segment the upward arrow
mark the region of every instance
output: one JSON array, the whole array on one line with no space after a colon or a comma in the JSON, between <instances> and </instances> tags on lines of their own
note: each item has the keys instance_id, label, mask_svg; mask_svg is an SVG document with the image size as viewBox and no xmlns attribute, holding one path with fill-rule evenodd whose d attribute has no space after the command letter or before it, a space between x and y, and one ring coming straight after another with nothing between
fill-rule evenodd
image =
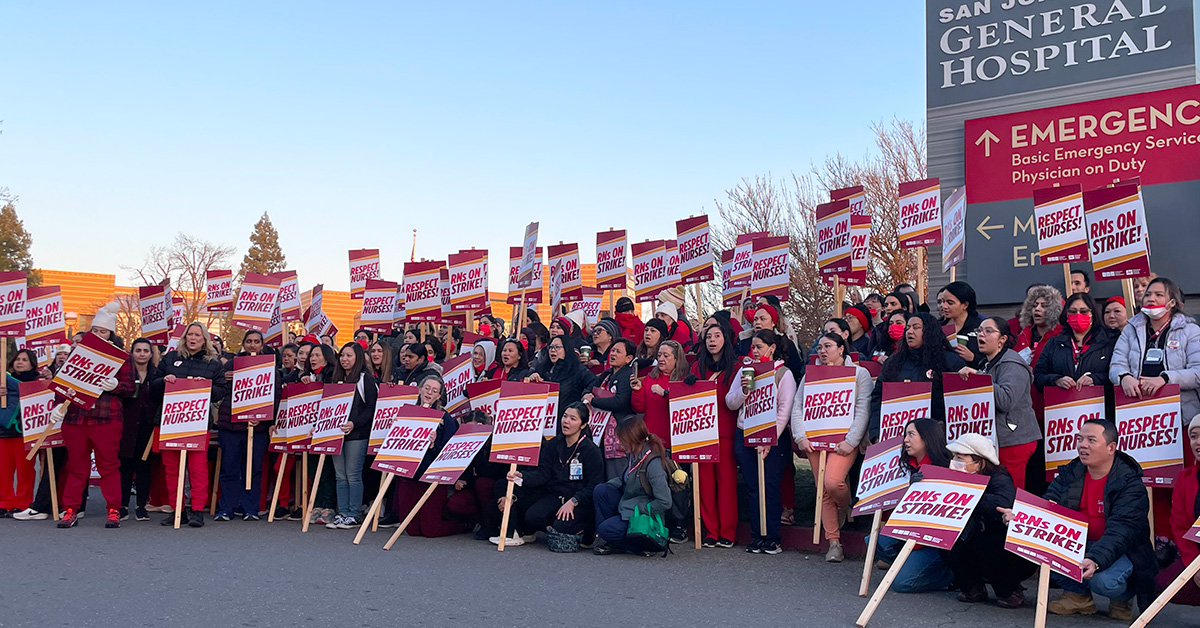
<instances>
[{"instance_id":1,"label":"upward arrow","mask_svg":"<svg viewBox=\"0 0 1200 628\"><path fill-rule=\"evenodd\" d=\"M989 130L985 129L984 133L976 140L975 145L977 146L985 142L985 157L990 157L990 149L992 142L998 142L1001 140Z\"/></svg>"}]
</instances>

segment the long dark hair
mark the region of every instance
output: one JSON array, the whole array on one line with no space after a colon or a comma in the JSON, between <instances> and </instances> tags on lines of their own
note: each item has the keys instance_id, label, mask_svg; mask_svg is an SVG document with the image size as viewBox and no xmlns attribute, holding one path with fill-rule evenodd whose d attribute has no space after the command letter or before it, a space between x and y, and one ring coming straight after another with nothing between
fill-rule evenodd
<instances>
[{"instance_id":1,"label":"long dark hair","mask_svg":"<svg viewBox=\"0 0 1200 628\"><path fill-rule=\"evenodd\" d=\"M952 295L959 301L967 304L967 318L978 317L977 306L977 296L975 290L967 283L963 281L955 281L948 284L937 293L948 292Z\"/></svg>"},{"instance_id":2,"label":"long dark hair","mask_svg":"<svg viewBox=\"0 0 1200 628\"><path fill-rule=\"evenodd\" d=\"M368 358L367 365L368 370L382 383L390 383L392 379L393 367L393 353L390 345L384 341L378 340L370 345L370 347L380 346L382 353L382 359L380 367L377 370L372 362Z\"/></svg>"},{"instance_id":3,"label":"long dark hair","mask_svg":"<svg viewBox=\"0 0 1200 628\"><path fill-rule=\"evenodd\" d=\"M943 425L939 422L930 418L910 419L901 434L906 432L909 425L913 426L924 443L931 464L939 467L948 468L952 456L946 447L945 435ZM913 469L911 458L902 446L900 456L901 466L906 470Z\"/></svg>"},{"instance_id":4,"label":"long dark hair","mask_svg":"<svg viewBox=\"0 0 1200 628\"><path fill-rule=\"evenodd\" d=\"M898 351L885 362L880 377L880 381L897 381L900 370L906 361L911 359L916 362L919 373L923 374L927 371L933 371L935 377L948 370L945 353L949 349L947 340L942 332L941 324L929 313L909 313L906 319L906 323L916 318L923 322L922 347L915 349L910 348L905 338L897 342Z\"/></svg>"},{"instance_id":5,"label":"long dark hair","mask_svg":"<svg viewBox=\"0 0 1200 628\"><path fill-rule=\"evenodd\" d=\"M720 318L715 316L709 318L716 322L704 327L699 343L697 364L699 373L701 379L707 379L711 373L722 373L722 383L731 382L739 363L732 340L733 336L733 330L727 319ZM718 357L713 357L707 347L707 338L709 331L715 328L723 334L724 343Z\"/></svg>"},{"instance_id":6,"label":"long dark hair","mask_svg":"<svg viewBox=\"0 0 1200 628\"><path fill-rule=\"evenodd\" d=\"M335 382L357 384L361 378L367 362L365 353L361 345L356 341L345 343L339 352L339 357L336 362L333 377ZM355 357L355 362L349 372L342 367L340 359L340 352L347 348L351 348Z\"/></svg>"},{"instance_id":7,"label":"long dark hair","mask_svg":"<svg viewBox=\"0 0 1200 628\"><path fill-rule=\"evenodd\" d=\"M651 433L646 426L644 421L640 416L623 423L619 423L616 428L616 435L622 447L631 457L639 455L643 443L648 444L652 453L658 456L665 472L668 470L664 444L658 436Z\"/></svg>"},{"instance_id":8,"label":"long dark hair","mask_svg":"<svg viewBox=\"0 0 1200 628\"><path fill-rule=\"evenodd\" d=\"M332 348L328 345L322 343L313 346L312 350L310 350L309 357L304 366L303 375L312 375L311 364L311 357L314 352L320 352L325 360L326 366L323 368L334 369L339 365L336 354Z\"/></svg>"}]
</instances>

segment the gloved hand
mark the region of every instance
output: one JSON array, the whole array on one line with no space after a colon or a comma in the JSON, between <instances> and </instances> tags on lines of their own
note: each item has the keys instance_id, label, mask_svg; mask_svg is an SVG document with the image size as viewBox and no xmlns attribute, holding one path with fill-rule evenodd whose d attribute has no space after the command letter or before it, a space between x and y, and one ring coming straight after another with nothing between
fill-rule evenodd
<instances>
[{"instance_id":1,"label":"gloved hand","mask_svg":"<svg viewBox=\"0 0 1200 628\"><path fill-rule=\"evenodd\" d=\"M697 377L693 374L689 374L689 375L685 377L683 381L686 385L691 386L695 385L697 381Z\"/></svg>"},{"instance_id":2,"label":"gloved hand","mask_svg":"<svg viewBox=\"0 0 1200 628\"><path fill-rule=\"evenodd\" d=\"M101 389L105 392L110 392L114 390L118 385L118 379L110 377L101 382Z\"/></svg>"},{"instance_id":3,"label":"gloved hand","mask_svg":"<svg viewBox=\"0 0 1200 628\"><path fill-rule=\"evenodd\" d=\"M51 411L51 418L52 424L61 423L67 414L68 404L64 403L58 403Z\"/></svg>"}]
</instances>

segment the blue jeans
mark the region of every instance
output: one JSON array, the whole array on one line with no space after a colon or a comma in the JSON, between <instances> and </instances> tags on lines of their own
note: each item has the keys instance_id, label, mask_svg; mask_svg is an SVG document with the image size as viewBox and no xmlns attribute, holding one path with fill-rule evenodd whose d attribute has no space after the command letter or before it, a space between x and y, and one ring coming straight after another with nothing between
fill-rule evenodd
<instances>
[{"instance_id":1,"label":"blue jeans","mask_svg":"<svg viewBox=\"0 0 1200 628\"><path fill-rule=\"evenodd\" d=\"M734 451L749 498L752 540L764 539L780 543L780 533L782 509L782 498L780 488L783 468L785 464L785 449L782 445L773 446L764 460L764 483L766 495L766 537L760 535L758 482L757 447L744 445L743 431L738 429L734 437ZM790 448L786 453L790 454Z\"/></svg>"},{"instance_id":2,"label":"blue jeans","mask_svg":"<svg viewBox=\"0 0 1200 628\"><path fill-rule=\"evenodd\" d=\"M604 540L615 549L622 549L628 529L628 522L623 519L619 513L619 505L623 492L605 483L596 485L593 494L596 525L596 535Z\"/></svg>"},{"instance_id":3,"label":"blue jeans","mask_svg":"<svg viewBox=\"0 0 1200 628\"><path fill-rule=\"evenodd\" d=\"M368 442L367 438L360 440L348 440L343 442L341 453L335 456L331 456L333 460L336 480L337 506L338 512L344 516L359 518L363 501L364 487L362 477Z\"/></svg>"},{"instance_id":4,"label":"blue jeans","mask_svg":"<svg viewBox=\"0 0 1200 628\"><path fill-rule=\"evenodd\" d=\"M218 429L218 442L222 451L221 466L219 471L220 493L217 512L230 515L239 509L246 514L258 515L260 502L263 458L269 443L269 437L264 433L255 433L253 457L251 467L251 488L246 491L245 484L246 452L248 440L247 433Z\"/></svg>"},{"instance_id":5,"label":"blue jeans","mask_svg":"<svg viewBox=\"0 0 1200 628\"><path fill-rule=\"evenodd\" d=\"M1128 557L1122 556L1106 569L1096 572L1093 577L1081 583L1056 573L1051 574L1065 592L1080 594L1094 593L1118 602L1124 602L1134 597L1135 592L1128 587L1128 580L1132 574L1133 566Z\"/></svg>"},{"instance_id":6,"label":"blue jeans","mask_svg":"<svg viewBox=\"0 0 1200 628\"><path fill-rule=\"evenodd\" d=\"M942 551L936 548L918 545L909 555L889 590L900 593L914 593L947 589L954 581L954 574L942 555ZM901 540L886 536L880 535L878 541L876 559L891 563L895 560L904 544Z\"/></svg>"}]
</instances>

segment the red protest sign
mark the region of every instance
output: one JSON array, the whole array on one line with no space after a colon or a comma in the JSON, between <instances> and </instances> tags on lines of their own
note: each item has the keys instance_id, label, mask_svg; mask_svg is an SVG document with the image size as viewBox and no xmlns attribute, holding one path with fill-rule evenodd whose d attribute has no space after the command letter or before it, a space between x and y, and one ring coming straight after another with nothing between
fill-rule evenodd
<instances>
[{"instance_id":1,"label":"red protest sign","mask_svg":"<svg viewBox=\"0 0 1200 628\"><path fill-rule=\"evenodd\" d=\"M311 445L313 429L318 416L322 395L323 385L320 381L309 383L294 383L287 386L285 391L287 395L287 423L288 427L287 440L288 449L292 452L308 451Z\"/></svg>"},{"instance_id":2,"label":"red protest sign","mask_svg":"<svg viewBox=\"0 0 1200 628\"><path fill-rule=\"evenodd\" d=\"M140 305L140 313L141 335L156 344L164 344L168 337L170 329L170 316L172 312L171 304L164 285L142 286L138 288Z\"/></svg>"},{"instance_id":3,"label":"red protest sign","mask_svg":"<svg viewBox=\"0 0 1200 628\"><path fill-rule=\"evenodd\" d=\"M597 289L603 290L622 289L626 288L628 270L626 261L627 239L625 230L611 230L597 233L596 255L597 253L596 276Z\"/></svg>"},{"instance_id":4,"label":"red protest sign","mask_svg":"<svg viewBox=\"0 0 1200 628\"><path fill-rule=\"evenodd\" d=\"M593 326L598 322L603 296L603 290L595 289L584 285L583 292L583 299L571 303L568 311L582 310L585 314L588 326Z\"/></svg>"},{"instance_id":5,"label":"red protest sign","mask_svg":"<svg viewBox=\"0 0 1200 628\"><path fill-rule=\"evenodd\" d=\"M815 211L817 237L816 241L818 267L822 278L830 280L835 276L845 276L851 271L850 210L848 198L819 205Z\"/></svg>"},{"instance_id":6,"label":"red protest sign","mask_svg":"<svg viewBox=\"0 0 1200 628\"><path fill-rule=\"evenodd\" d=\"M236 326L265 333L269 330L271 315L278 297L280 285L280 278L256 273L246 273L236 303L232 320L232 324Z\"/></svg>"},{"instance_id":7,"label":"red protest sign","mask_svg":"<svg viewBox=\"0 0 1200 628\"><path fill-rule=\"evenodd\" d=\"M543 295L546 285L543 269L542 258L543 252L541 247L535 247L534 254L535 261L533 268L531 281L523 288L520 279L520 274L522 259L522 247L511 247L509 259L509 275L508 290L506 302L515 305L520 303L523 299L526 304L539 304L543 302Z\"/></svg>"},{"instance_id":8,"label":"red protest sign","mask_svg":"<svg viewBox=\"0 0 1200 628\"><path fill-rule=\"evenodd\" d=\"M313 428L310 452L317 454L336 455L340 454L345 436L342 427L348 419L356 388L355 384L331 384L323 386L317 418Z\"/></svg>"},{"instance_id":9,"label":"red protest sign","mask_svg":"<svg viewBox=\"0 0 1200 628\"><path fill-rule=\"evenodd\" d=\"M278 297L278 305L280 309L282 321L301 321L302 307L298 287L298 277L296 271L282 271L275 273L269 275L280 279L280 287Z\"/></svg>"},{"instance_id":10,"label":"red protest sign","mask_svg":"<svg viewBox=\"0 0 1200 628\"><path fill-rule=\"evenodd\" d=\"M348 251L351 294L351 299L361 299L366 286L366 281L381 277L379 253L379 249L360 249Z\"/></svg>"},{"instance_id":11,"label":"red protest sign","mask_svg":"<svg viewBox=\"0 0 1200 628\"><path fill-rule=\"evenodd\" d=\"M1200 543L1200 517L1193 524L1191 528L1186 532L1183 538L1193 542Z\"/></svg>"},{"instance_id":12,"label":"red protest sign","mask_svg":"<svg viewBox=\"0 0 1200 628\"><path fill-rule=\"evenodd\" d=\"M42 447L58 447L66 445L61 432L61 422L52 424L51 412L57 403L56 396L49 380L38 379L31 382L19 382L20 418L24 451L30 451L38 440L42 439ZM43 438L42 436L48 429L49 433Z\"/></svg>"},{"instance_id":13,"label":"red protest sign","mask_svg":"<svg viewBox=\"0 0 1200 628\"><path fill-rule=\"evenodd\" d=\"M1096 280L1107 280L1149 276L1149 257L1145 213L1140 191L1140 186L1135 182L1083 192L1083 196L1092 265Z\"/></svg>"},{"instance_id":14,"label":"red protest sign","mask_svg":"<svg viewBox=\"0 0 1200 628\"><path fill-rule=\"evenodd\" d=\"M544 439L550 439L555 437L558 433L559 384L555 383L548 383L549 390L547 398L545 418L542 435Z\"/></svg>"},{"instance_id":15,"label":"red protest sign","mask_svg":"<svg viewBox=\"0 0 1200 628\"><path fill-rule=\"evenodd\" d=\"M470 408L470 402L466 395L466 385L472 381L472 356L469 352L447 360L442 365L446 404L445 409L451 416L456 418L467 413Z\"/></svg>"},{"instance_id":16,"label":"red protest sign","mask_svg":"<svg viewBox=\"0 0 1200 628\"><path fill-rule=\"evenodd\" d=\"M680 267L680 256L676 239L666 239L662 241L666 249L665 257L666 261L666 271L667 281L665 288L670 288L681 284Z\"/></svg>"},{"instance_id":17,"label":"red protest sign","mask_svg":"<svg viewBox=\"0 0 1200 628\"><path fill-rule=\"evenodd\" d=\"M419 389L415 386L408 386L386 383L380 384L368 442L368 455L375 455L387 436L395 419L400 415L401 410L404 406L415 405L418 399Z\"/></svg>"},{"instance_id":18,"label":"red protest sign","mask_svg":"<svg viewBox=\"0 0 1200 628\"><path fill-rule=\"evenodd\" d=\"M552 245L547 247L552 278L556 276L561 285L560 299L563 303L581 300L583 296L583 290L578 248L578 243Z\"/></svg>"},{"instance_id":19,"label":"red protest sign","mask_svg":"<svg viewBox=\"0 0 1200 628\"><path fill-rule=\"evenodd\" d=\"M1019 488L1012 508L1013 518L1008 528L1004 546L1006 550L1033 562L1047 565L1053 570L1079 582L1083 580L1082 569L1087 539L1087 522L1078 511L1072 510L1033 495Z\"/></svg>"},{"instance_id":20,"label":"red protest sign","mask_svg":"<svg viewBox=\"0 0 1200 628\"><path fill-rule=\"evenodd\" d=\"M404 264L405 314L407 322L414 323L427 322L440 323L442 310L441 273L445 263L438 261L410 262Z\"/></svg>"},{"instance_id":21,"label":"red protest sign","mask_svg":"<svg viewBox=\"0 0 1200 628\"><path fill-rule=\"evenodd\" d=\"M483 309L488 304L487 283L487 252L482 250L470 250L450 254L448 259L450 286L451 310L457 312Z\"/></svg>"},{"instance_id":22,"label":"red protest sign","mask_svg":"<svg viewBox=\"0 0 1200 628\"><path fill-rule=\"evenodd\" d=\"M101 385L107 379L116 376L127 357L124 351L109 343L93 333L88 332L70 354L66 362L55 375L52 381L54 391L84 409L91 409L102 393Z\"/></svg>"},{"instance_id":23,"label":"red protest sign","mask_svg":"<svg viewBox=\"0 0 1200 628\"><path fill-rule=\"evenodd\" d=\"M796 436L806 436L814 449L835 451L839 443L845 440L854 418L856 395L856 369L851 366L836 366L812 365L805 370L803 405L804 420L803 425L805 434Z\"/></svg>"},{"instance_id":24,"label":"red protest sign","mask_svg":"<svg viewBox=\"0 0 1200 628\"><path fill-rule=\"evenodd\" d=\"M522 251L518 277L520 285L528 287L536 281L534 266L540 266L540 260L536 257L539 226L539 222L532 222L527 225L523 240Z\"/></svg>"},{"instance_id":25,"label":"red protest sign","mask_svg":"<svg viewBox=\"0 0 1200 628\"><path fill-rule=\"evenodd\" d=\"M228 311L233 308L232 270L206 270L205 305L208 312Z\"/></svg>"},{"instance_id":26,"label":"red protest sign","mask_svg":"<svg viewBox=\"0 0 1200 628\"><path fill-rule=\"evenodd\" d=\"M288 438L290 429L288 411L288 389L293 384L283 384L281 394L281 398L275 413L275 422L272 426L269 433L269 451L276 453L289 453Z\"/></svg>"},{"instance_id":27,"label":"red protest sign","mask_svg":"<svg viewBox=\"0 0 1200 628\"><path fill-rule=\"evenodd\" d=\"M491 436L492 425L465 424L460 426L454 436L449 439L439 454L426 470L420 480L427 483L448 484L455 484Z\"/></svg>"},{"instance_id":28,"label":"red protest sign","mask_svg":"<svg viewBox=\"0 0 1200 628\"><path fill-rule=\"evenodd\" d=\"M1133 457L1143 469L1143 483L1152 486L1173 486L1175 478L1183 466L1183 448L1180 439L1183 432L1180 415L1180 388L1178 384L1166 384L1150 397L1133 398L1126 396L1119 386L1115 390L1116 415L1115 419L1120 437L1118 449Z\"/></svg>"},{"instance_id":29,"label":"red protest sign","mask_svg":"<svg viewBox=\"0 0 1200 628\"><path fill-rule=\"evenodd\" d=\"M207 451L209 436L211 389L212 381L205 379L179 379L165 384L158 444L159 450Z\"/></svg>"},{"instance_id":30,"label":"red protest sign","mask_svg":"<svg viewBox=\"0 0 1200 628\"><path fill-rule=\"evenodd\" d=\"M740 305L740 296L742 292L742 288L732 283L735 254L735 249L729 249L721 253L722 291L722 305L725 307L734 307Z\"/></svg>"},{"instance_id":31,"label":"red protest sign","mask_svg":"<svg viewBox=\"0 0 1200 628\"><path fill-rule=\"evenodd\" d=\"M753 362L742 368L751 368L754 372L752 388L746 397L743 407L744 418L743 425L743 434L745 446L752 447L761 445L772 446L778 444L777 421L777 399L776 370L772 362Z\"/></svg>"},{"instance_id":32,"label":"red protest sign","mask_svg":"<svg viewBox=\"0 0 1200 628\"><path fill-rule=\"evenodd\" d=\"M849 274L840 280L847 285L866 286L867 265L869 261L870 239L872 228L872 221L869 215L852 214L850 231L851 249L851 270Z\"/></svg>"},{"instance_id":33,"label":"red protest sign","mask_svg":"<svg viewBox=\"0 0 1200 628\"><path fill-rule=\"evenodd\" d=\"M902 437L905 425L911 420L930 417L931 397L931 382L883 382L880 416L880 442Z\"/></svg>"},{"instance_id":34,"label":"red protest sign","mask_svg":"<svg viewBox=\"0 0 1200 628\"><path fill-rule=\"evenodd\" d=\"M63 344L67 342L61 290L59 286L28 287L25 308L25 332L26 346L30 348Z\"/></svg>"},{"instance_id":35,"label":"red protest sign","mask_svg":"<svg viewBox=\"0 0 1200 628\"><path fill-rule=\"evenodd\" d=\"M594 444L602 449L605 459L616 459L626 456L615 434L616 422L611 412L593 407L589 422L592 431ZM591 392L595 398L610 398L615 396L613 392L603 387L594 387Z\"/></svg>"},{"instance_id":36,"label":"red protest sign","mask_svg":"<svg viewBox=\"0 0 1200 628\"><path fill-rule=\"evenodd\" d=\"M653 301L659 292L669 286L669 278L667 274L666 244L661 240L634 243L631 248L633 256L633 273L635 297L636 302L642 302Z\"/></svg>"},{"instance_id":37,"label":"red protest sign","mask_svg":"<svg viewBox=\"0 0 1200 628\"><path fill-rule=\"evenodd\" d=\"M702 380L691 386L681 382L671 382L668 386L670 398L669 407L672 450L672 458L678 462L696 462L713 463L720 462L719 435L717 420L717 382L712 380Z\"/></svg>"},{"instance_id":38,"label":"red protest sign","mask_svg":"<svg viewBox=\"0 0 1200 628\"><path fill-rule=\"evenodd\" d=\"M1085 420L1105 418L1105 391L1103 386L1086 386L1079 390L1047 386L1044 392L1045 408L1044 415L1045 435L1044 444L1046 477L1050 481L1056 474L1059 466L1069 463L1077 456L1076 445L1076 437Z\"/></svg>"},{"instance_id":39,"label":"red protest sign","mask_svg":"<svg viewBox=\"0 0 1200 628\"><path fill-rule=\"evenodd\" d=\"M376 455L372 468L382 472L392 473L407 478L413 477L431 444L444 416L442 411L415 405L401 407Z\"/></svg>"},{"instance_id":40,"label":"red protest sign","mask_svg":"<svg viewBox=\"0 0 1200 628\"><path fill-rule=\"evenodd\" d=\"M451 305L451 297L450 274L448 268L444 267L439 272L439 287L441 298L441 302L439 324L463 327L466 325L465 313L454 314Z\"/></svg>"},{"instance_id":41,"label":"red protest sign","mask_svg":"<svg viewBox=\"0 0 1200 628\"><path fill-rule=\"evenodd\" d=\"M917 248L941 244L941 195L939 177L921 180L901 183L899 187L899 211L898 232L901 248Z\"/></svg>"},{"instance_id":42,"label":"red protest sign","mask_svg":"<svg viewBox=\"0 0 1200 628\"><path fill-rule=\"evenodd\" d=\"M787 236L776 237L766 236L754 240L752 244L752 253L753 265L750 286L751 296L756 299L773 294L781 300L787 300L789 295L790 279L789 248L791 239Z\"/></svg>"},{"instance_id":43,"label":"red protest sign","mask_svg":"<svg viewBox=\"0 0 1200 628\"><path fill-rule=\"evenodd\" d=\"M922 480L910 485L881 531L884 535L903 540L913 540L920 544L950 551L961 533L986 488L988 476L953 471L927 464L921 467Z\"/></svg>"},{"instance_id":44,"label":"red protest sign","mask_svg":"<svg viewBox=\"0 0 1200 628\"><path fill-rule=\"evenodd\" d=\"M396 295L398 286L396 282L386 281L375 279L368 279L365 283L362 298L362 308L360 314L360 323L362 328L368 331L385 334L391 331L394 319Z\"/></svg>"},{"instance_id":45,"label":"red protest sign","mask_svg":"<svg viewBox=\"0 0 1200 628\"><path fill-rule=\"evenodd\" d=\"M276 382L275 356L268 354L252 356L235 356L233 362L231 420L235 422L268 420L273 416Z\"/></svg>"},{"instance_id":46,"label":"red protest sign","mask_svg":"<svg viewBox=\"0 0 1200 628\"><path fill-rule=\"evenodd\" d=\"M1041 264L1069 263L1088 259L1088 241L1083 202L1082 187L1075 184L1033 190L1034 213L1040 260Z\"/></svg>"},{"instance_id":47,"label":"red protest sign","mask_svg":"<svg viewBox=\"0 0 1200 628\"><path fill-rule=\"evenodd\" d=\"M740 234L736 237L735 242L733 265L731 272L730 286L740 288L750 286L753 266L753 241L759 238L769 236L768 231Z\"/></svg>"},{"instance_id":48,"label":"red protest sign","mask_svg":"<svg viewBox=\"0 0 1200 628\"><path fill-rule=\"evenodd\" d=\"M24 335L25 327L25 305L27 285L27 279L25 271L2 271L0 275L0 337L18 337Z\"/></svg>"},{"instance_id":49,"label":"red protest sign","mask_svg":"<svg viewBox=\"0 0 1200 628\"><path fill-rule=\"evenodd\" d=\"M953 267L965 259L966 215L966 186L956 190L947 201L942 212L942 237L943 255L942 264L943 272L947 272Z\"/></svg>"},{"instance_id":50,"label":"red protest sign","mask_svg":"<svg viewBox=\"0 0 1200 628\"><path fill-rule=\"evenodd\" d=\"M470 400L470 409L481 411L490 417L495 417L496 407L499 397L502 380L486 380L478 382L473 382L466 384L465 391Z\"/></svg>"},{"instance_id":51,"label":"red protest sign","mask_svg":"<svg viewBox=\"0 0 1200 628\"><path fill-rule=\"evenodd\" d=\"M854 517L892 508L896 505L907 490L909 475L900 459L903 442L903 438L893 438L869 446L865 454L860 473L857 495L857 501L851 512Z\"/></svg>"},{"instance_id":52,"label":"red protest sign","mask_svg":"<svg viewBox=\"0 0 1200 628\"><path fill-rule=\"evenodd\" d=\"M496 413L493 425L493 438L489 461L493 462L512 463L531 466L538 464L549 386L545 384L506 382L501 383L499 399L496 404Z\"/></svg>"},{"instance_id":53,"label":"red protest sign","mask_svg":"<svg viewBox=\"0 0 1200 628\"><path fill-rule=\"evenodd\" d=\"M996 428L994 414L994 393L991 375L973 374L964 378L957 373L943 373L943 389L946 417L945 425L947 442L953 441L963 434L968 433L980 434L990 439L996 444Z\"/></svg>"}]
</instances>

